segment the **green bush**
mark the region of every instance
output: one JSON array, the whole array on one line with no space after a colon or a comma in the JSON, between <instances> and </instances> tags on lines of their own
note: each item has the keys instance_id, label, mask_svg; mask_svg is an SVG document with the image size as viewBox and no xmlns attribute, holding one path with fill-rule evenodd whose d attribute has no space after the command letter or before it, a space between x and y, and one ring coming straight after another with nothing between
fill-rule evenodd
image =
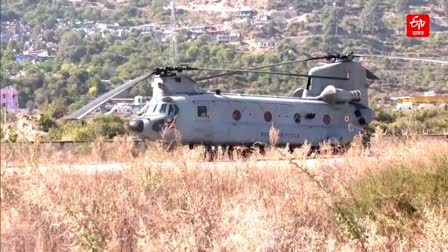
<instances>
[{"instance_id":1,"label":"green bush","mask_svg":"<svg viewBox=\"0 0 448 252\"><path fill-rule=\"evenodd\" d=\"M418 167L406 167L410 164L391 164L389 168L384 169L380 172L359 179L350 189L351 193L351 197L343 199L339 211L349 218L355 220L360 220L368 218L380 224L380 233L389 234L393 233L402 235L407 225L411 225L415 221L419 219L423 209L428 207L437 208L443 205L448 199L448 157L442 158L433 157L428 157L430 162L422 164Z\"/></svg>"},{"instance_id":2,"label":"green bush","mask_svg":"<svg viewBox=\"0 0 448 252\"><path fill-rule=\"evenodd\" d=\"M89 121L76 121L68 122L60 128L52 128L47 136L48 140L60 140L83 141L91 141L100 138L111 139L115 137L120 135L124 135L128 133L127 125L127 121L117 116L113 115L101 115Z\"/></svg>"},{"instance_id":3,"label":"green bush","mask_svg":"<svg viewBox=\"0 0 448 252\"><path fill-rule=\"evenodd\" d=\"M448 129L448 112L442 108L404 111L397 111L392 109L380 108L375 108L376 117L371 126L375 127L378 126L384 130L388 130L390 134L394 131L399 134L403 130L410 130L422 134L423 131L438 134L442 133Z\"/></svg>"},{"instance_id":4,"label":"green bush","mask_svg":"<svg viewBox=\"0 0 448 252\"><path fill-rule=\"evenodd\" d=\"M62 127L57 134L58 140L62 140L81 141L89 141L94 139L92 131L90 127L84 122L69 122Z\"/></svg>"},{"instance_id":5,"label":"green bush","mask_svg":"<svg viewBox=\"0 0 448 252\"><path fill-rule=\"evenodd\" d=\"M127 121L122 118L118 116L112 115L102 115L93 119L92 125L90 125L94 136L98 138L99 137L104 137L108 139L112 139L116 136L121 135L128 133L127 125Z\"/></svg>"}]
</instances>

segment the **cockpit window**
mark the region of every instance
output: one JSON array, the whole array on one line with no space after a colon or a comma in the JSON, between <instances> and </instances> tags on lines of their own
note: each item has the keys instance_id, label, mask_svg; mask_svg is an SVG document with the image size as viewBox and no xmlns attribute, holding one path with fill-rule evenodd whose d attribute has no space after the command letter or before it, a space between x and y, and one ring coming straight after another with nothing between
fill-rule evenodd
<instances>
[{"instance_id":1,"label":"cockpit window","mask_svg":"<svg viewBox=\"0 0 448 252\"><path fill-rule=\"evenodd\" d=\"M173 105L170 104L169 106L168 113L169 116L173 116L174 114L174 110Z\"/></svg>"},{"instance_id":2,"label":"cockpit window","mask_svg":"<svg viewBox=\"0 0 448 252\"><path fill-rule=\"evenodd\" d=\"M175 104L168 103L165 103L161 104L153 104L148 106L145 113L146 116L153 115L164 114L172 116L174 116L178 114L179 110L178 106Z\"/></svg>"},{"instance_id":3,"label":"cockpit window","mask_svg":"<svg viewBox=\"0 0 448 252\"><path fill-rule=\"evenodd\" d=\"M162 104L160 108L160 112L159 110L160 113L165 113L166 111L167 104Z\"/></svg>"}]
</instances>

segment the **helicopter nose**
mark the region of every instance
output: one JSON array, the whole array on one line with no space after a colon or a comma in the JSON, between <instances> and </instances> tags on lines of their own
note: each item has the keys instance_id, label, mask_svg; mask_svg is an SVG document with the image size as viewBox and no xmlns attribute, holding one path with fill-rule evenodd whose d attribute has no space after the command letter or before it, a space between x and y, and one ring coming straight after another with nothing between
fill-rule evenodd
<instances>
[{"instance_id":1,"label":"helicopter nose","mask_svg":"<svg viewBox=\"0 0 448 252\"><path fill-rule=\"evenodd\" d=\"M144 122L141 120L137 119L135 120L131 120L128 125L130 130L136 132L140 133L143 132L144 128Z\"/></svg>"}]
</instances>

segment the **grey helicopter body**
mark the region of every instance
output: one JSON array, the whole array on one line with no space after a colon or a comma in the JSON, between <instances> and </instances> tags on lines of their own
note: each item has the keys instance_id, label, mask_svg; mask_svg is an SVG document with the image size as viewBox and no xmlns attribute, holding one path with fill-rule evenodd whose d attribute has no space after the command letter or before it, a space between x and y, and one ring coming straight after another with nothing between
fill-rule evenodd
<instances>
[{"instance_id":1,"label":"grey helicopter body","mask_svg":"<svg viewBox=\"0 0 448 252\"><path fill-rule=\"evenodd\" d=\"M316 147L325 141L337 146L346 146L375 118L374 112L369 106L368 93L369 79L378 79L374 74L362 66L359 62L353 61L354 57L388 57L393 59L414 60L446 64L448 62L425 59L371 55L351 55L330 55L280 63L248 69L227 69L180 67L171 67L157 68L152 72L125 83L102 95L68 117L70 119L80 119L112 98L148 78L154 77L152 82L153 96L149 103L140 111L139 116L129 122L129 129L142 139L150 140L179 141L185 145L224 146L234 147L239 145L252 146L256 144L270 144L269 133L272 126L279 131L277 145L300 146L307 142ZM307 88L299 88L290 96L273 96L226 94L218 90L214 92L203 92L197 89L196 82L239 73L274 74L308 78ZM260 71L259 69L320 59L333 60L333 62L312 68L307 75L291 73ZM196 70L224 71L225 73L194 80L183 72Z\"/></svg>"},{"instance_id":2,"label":"grey helicopter body","mask_svg":"<svg viewBox=\"0 0 448 252\"><path fill-rule=\"evenodd\" d=\"M180 133L182 143L192 145L251 145L255 143L269 144L269 131L272 126L279 130L278 145L287 145L298 146L307 142L314 146L326 141L336 145L345 145L351 142L356 134L374 118L374 112L368 106L366 70L357 62L349 62L341 61L310 69L309 76L335 76L339 75L350 76L347 80L331 80L311 77L308 89L296 92L294 96L273 96L221 94L219 90L215 92L199 92L195 87L195 83L188 77L182 74L174 74L170 76L156 77L153 82L154 97L143 110L143 115L130 121L130 129L143 139L156 140L161 138L160 132L167 122L174 122L176 130ZM349 92L341 88L349 88Z\"/></svg>"}]
</instances>

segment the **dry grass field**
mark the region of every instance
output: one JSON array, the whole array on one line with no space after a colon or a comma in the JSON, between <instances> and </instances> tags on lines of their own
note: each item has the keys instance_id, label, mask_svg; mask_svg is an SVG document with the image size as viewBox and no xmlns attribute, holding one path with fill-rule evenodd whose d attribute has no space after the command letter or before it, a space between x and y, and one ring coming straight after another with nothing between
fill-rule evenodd
<instances>
[{"instance_id":1,"label":"dry grass field","mask_svg":"<svg viewBox=\"0 0 448 252\"><path fill-rule=\"evenodd\" d=\"M130 144L118 143L106 146L99 141L85 148L70 152L42 152L38 146L2 146L1 209L1 251L238 251L298 251L321 250L328 251L381 250L404 251L414 250L427 251L448 250L448 142L433 140L414 140L403 142L390 142L378 140L368 153L361 150L356 143L336 164L310 168L304 165L306 148L287 155L282 149L268 149L267 159L289 158L296 161L264 169L254 168L257 156L229 163L228 169L201 169L187 168L186 163L200 158L200 152L182 147L168 153L153 145L145 154L135 155ZM35 167L40 164L103 162L107 161L130 162L131 167L122 171L91 174L76 171L48 170L44 173ZM164 169L152 161L173 160L177 164L174 168ZM22 168L7 173L5 167L12 164Z\"/></svg>"}]
</instances>

